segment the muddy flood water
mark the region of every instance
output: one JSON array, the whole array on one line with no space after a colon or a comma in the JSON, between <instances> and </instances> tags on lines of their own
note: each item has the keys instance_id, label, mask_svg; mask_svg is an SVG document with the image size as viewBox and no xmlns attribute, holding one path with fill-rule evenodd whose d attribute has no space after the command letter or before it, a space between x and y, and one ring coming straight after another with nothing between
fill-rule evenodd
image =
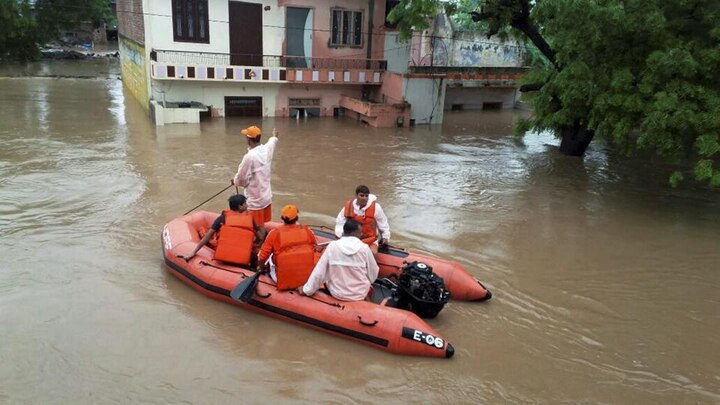
<instances>
[{"instance_id":1,"label":"muddy flood water","mask_svg":"<svg viewBox=\"0 0 720 405\"><path fill-rule=\"evenodd\" d=\"M188 403L192 404L318 402L345 403L539 403L720 404L720 193L688 185L672 191L667 185L668 167L649 157L627 158L596 144L583 159L561 156L551 135L527 135L519 141L511 136L512 123L526 113L518 111L447 112L443 127L375 130L348 119L218 119L195 125L155 126L119 80L116 63L77 63L5 68L0 89L0 404ZM359 182L368 185L389 215L393 244L460 261L495 294L486 303L452 302L429 324L455 345L456 355L448 360L396 356L343 339L243 310L202 296L165 271L159 237L164 224L226 187L247 147L237 131L253 124L282 133L274 158L274 218L284 204L295 203L306 224L328 225ZM202 207L215 212L224 209L229 191ZM57 69L76 78L47 77Z\"/></svg>"}]
</instances>

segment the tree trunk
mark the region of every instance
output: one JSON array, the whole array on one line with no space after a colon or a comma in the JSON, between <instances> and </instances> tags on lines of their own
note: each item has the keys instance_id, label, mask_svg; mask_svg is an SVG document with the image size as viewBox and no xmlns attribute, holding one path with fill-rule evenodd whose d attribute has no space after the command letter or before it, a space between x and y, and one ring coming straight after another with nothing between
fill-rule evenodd
<instances>
[{"instance_id":1,"label":"tree trunk","mask_svg":"<svg viewBox=\"0 0 720 405\"><path fill-rule=\"evenodd\" d=\"M588 129L583 125L577 124L567 127L565 127L561 130L562 138L559 150L562 154L572 156L582 156L592 140L594 136L594 131Z\"/></svg>"}]
</instances>

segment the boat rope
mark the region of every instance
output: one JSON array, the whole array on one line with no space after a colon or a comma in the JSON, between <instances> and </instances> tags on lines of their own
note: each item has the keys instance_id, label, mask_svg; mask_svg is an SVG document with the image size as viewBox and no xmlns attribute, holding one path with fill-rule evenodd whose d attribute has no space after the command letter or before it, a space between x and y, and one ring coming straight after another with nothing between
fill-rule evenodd
<instances>
[{"instance_id":1,"label":"boat rope","mask_svg":"<svg viewBox=\"0 0 720 405\"><path fill-rule=\"evenodd\" d=\"M327 305L335 307L340 309L344 309L345 306L338 303L334 303L325 301L318 298L313 295L311 296L305 296L310 298L323 303ZM292 294L296 293L294 291L290 291L291 295Z\"/></svg>"},{"instance_id":2,"label":"boat rope","mask_svg":"<svg viewBox=\"0 0 720 405\"><path fill-rule=\"evenodd\" d=\"M316 228L322 230L327 230L334 234L334 229L324 225L307 225L311 228Z\"/></svg>"},{"instance_id":3,"label":"boat rope","mask_svg":"<svg viewBox=\"0 0 720 405\"><path fill-rule=\"evenodd\" d=\"M200 261L199 264L222 270L230 272L241 275L243 279L250 277L242 272L236 270L215 265L211 263L204 261ZM338 303L334 303L325 301L314 296L307 296L312 299L325 304L331 306L341 309L345 309L345 306ZM258 282L263 284L275 286L275 284L267 282L262 280L258 280ZM293 291L288 291L292 294L296 293Z\"/></svg>"},{"instance_id":4,"label":"boat rope","mask_svg":"<svg viewBox=\"0 0 720 405\"><path fill-rule=\"evenodd\" d=\"M202 265L203 265L230 272L242 275L244 278L249 277L240 271L228 268L218 266L208 262L204 261L203 261L198 262ZM242 268L241 269L250 271L249 270L251 269Z\"/></svg>"}]
</instances>

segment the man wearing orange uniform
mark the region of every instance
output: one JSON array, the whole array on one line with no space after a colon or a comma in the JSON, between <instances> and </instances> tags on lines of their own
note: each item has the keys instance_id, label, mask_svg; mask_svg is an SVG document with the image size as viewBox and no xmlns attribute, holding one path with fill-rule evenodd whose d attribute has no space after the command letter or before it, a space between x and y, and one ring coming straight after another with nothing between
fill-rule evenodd
<instances>
[{"instance_id":1,"label":"man wearing orange uniform","mask_svg":"<svg viewBox=\"0 0 720 405\"><path fill-rule=\"evenodd\" d=\"M386 216L375 195L371 194L367 186L361 185L355 189L356 197L354 200L348 200L337 216L336 220L335 233L338 238L343 237L343 226L348 219L353 219L361 224L361 234L360 238L364 243L368 244L372 251L376 253L379 245L386 245L390 237L390 227Z\"/></svg>"},{"instance_id":2,"label":"man wearing orange uniform","mask_svg":"<svg viewBox=\"0 0 720 405\"><path fill-rule=\"evenodd\" d=\"M270 258L271 277L278 285L279 290L295 289L306 282L315 264L314 260L315 254L314 249L317 242L312 230L305 226L298 224L298 208L293 205L287 205L282 209L281 216L284 224L270 231L260 250L258 257L259 271L265 271L267 262Z\"/></svg>"},{"instance_id":3,"label":"man wearing orange uniform","mask_svg":"<svg viewBox=\"0 0 720 405\"><path fill-rule=\"evenodd\" d=\"M277 130L273 128L272 135L266 144L261 144L261 130L256 126L250 126L240 132L247 138L248 151L239 165L237 172L232 180L232 184L244 187L248 202L248 209L258 225L262 225L272 219L272 206L271 173L272 161L279 134Z\"/></svg>"},{"instance_id":4,"label":"man wearing orange uniform","mask_svg":"<svg viewBox=\"0 0 720 405\"><path fill-rule=\"evenodd\" d=\"M191 253L182 257L187 261L196 255L199 250L209 242L216 232L219 234L218 243L212 258L243 266L250 266L254 261L253 252L256 246L263 238L265 233L264 229L258 226L247 211L246 197L242 195L233 195L228 199L229 209L224 211L213 223L210 229L191 252Z\"/></svg>"}]
</instances>

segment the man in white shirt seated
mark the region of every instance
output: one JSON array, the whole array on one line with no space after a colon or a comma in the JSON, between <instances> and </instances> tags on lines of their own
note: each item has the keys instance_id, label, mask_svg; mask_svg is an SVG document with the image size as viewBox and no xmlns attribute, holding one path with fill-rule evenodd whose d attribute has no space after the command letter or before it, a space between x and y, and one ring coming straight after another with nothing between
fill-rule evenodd
<instances>
[{"instance_id":1,"label":"man in white shirt seated","mask_svg":"<svg viewBox=\"0 0 720 405\"><path fill-rule=\"evenodd\" d=\"M370 291L371 284L375 281L378 275L379 269L372 252L367 244L360 240L361 226L356 220L348 219L343 226L343 234L340 239L330 242L312 272L304 286L297 288L300 294L312 296L324 282L331 295L339 300L350 301L359 301L365 299Z\"/></svg>"}]
</instances>

